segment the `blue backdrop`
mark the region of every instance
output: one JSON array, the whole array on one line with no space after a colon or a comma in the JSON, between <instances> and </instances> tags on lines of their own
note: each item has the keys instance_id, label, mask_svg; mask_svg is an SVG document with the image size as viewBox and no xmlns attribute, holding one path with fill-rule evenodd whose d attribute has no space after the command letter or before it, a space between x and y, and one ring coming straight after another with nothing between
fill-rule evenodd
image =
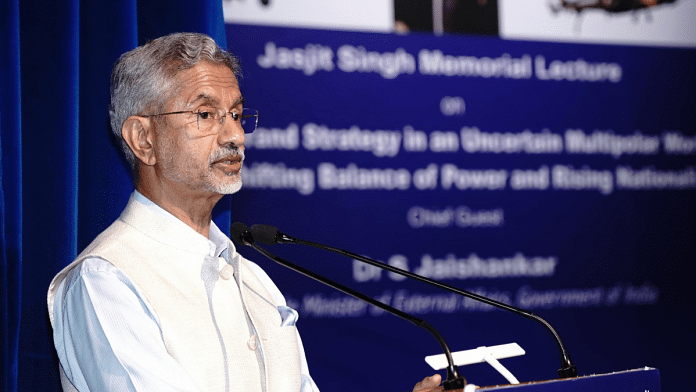
<instances>
[{"instance_id":1,"label":"blue backdrop","mask_svg":"<svg viewBox=\"0 0 696 392\"><path fill-rule=\"evenodd\" d=\"M244 73L241 85L249 106L261 111L260 130L249 140L243 190L220 204L215 220L225 229L231 221L274 224L288 234L345 248L538 313L557 327L582 375L650 366L660 369L664 391L687 387L694 347L691 278L694 250L696 50L525 42L466 36L394 35L223 25L219 1L156 1L101 4L1 1L0 101L2 278L2 381L6 391L60 390L44 295L51 278L119 214L132 189L127 169L108 131L108 82L111 65L121 53L167 32L193 30L207 33L241 57ZM430 372L422 358L440 349L428 334L407 323L364 306L242 249L243 253L266 268L302 316L299 323L312 373L322 391L393 388L393 377L403 380L403 391ZM503 361L521 381L554 378L559 361L554 342L537 324L322 252L278 244L268 249L429 321L441 331L454 351L515 341L528 351L526 356ZM485 365L473 365L460 370L472 382L483 386L505 382Z\"/></svg>"},{"instance_id":2,"label":"blue backdrop","mask_svg":"<svg viewBox=\"0 0 696 392\"><path fill-rule=\"evenodd\" d=\"M260 110L260 129L248 138L243 190L233 199L231 216L246 223L268 223L295 237L331 244L538 313L555 325L582 375L649 366L661 369L665 391L686 383L680 374L695 362L683 354L695 348L688 334L694 319L687 305L694 252L694 192L696 188L694 116L696 52L692 50L508 41L470 36L394 35L228 25L228 42L241 58L245 74L242 87L249 106ZM276 265L246 248L242 252L269 270L302 317L299 323L318 385L330 390L357 390L366 383L386 390L390 373L412 380L429 372L423 357L440 351L435 339L408 323L370 308ZM454 351L517 341L527 352L526 356L503 361L522 382L555 378L559 354L550 335L538 324L354 262L295 245L275 245L271 251L433 323L443 334ZM464 375L479 386L505 382L483 364L462 368Z\"/></svg>"}]
</instances>

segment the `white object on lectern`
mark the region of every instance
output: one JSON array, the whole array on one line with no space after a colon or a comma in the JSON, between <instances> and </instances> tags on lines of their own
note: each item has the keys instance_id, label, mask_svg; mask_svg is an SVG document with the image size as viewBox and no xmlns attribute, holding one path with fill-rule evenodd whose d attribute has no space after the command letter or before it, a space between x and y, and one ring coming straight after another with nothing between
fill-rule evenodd
<instances>
[{"instance_id":1,"label":"white object on lectern","mask_svg":"<svg viewBox=\"0 0 696 392\"><path fill-rule=\"evenodd\" d=\"M488 347L484 346L469 350L452 353L452 358L455 365L460 366L484 362L487 362L502 375L512 384L519 384L519 382L497 359L507 358L511 357L524 355L525 351L516 343L506 344ZM425 357L425 361L435 370L440 370L447 367L448 363L444 354L439 354Z\"/></svg>"}]
</instances>

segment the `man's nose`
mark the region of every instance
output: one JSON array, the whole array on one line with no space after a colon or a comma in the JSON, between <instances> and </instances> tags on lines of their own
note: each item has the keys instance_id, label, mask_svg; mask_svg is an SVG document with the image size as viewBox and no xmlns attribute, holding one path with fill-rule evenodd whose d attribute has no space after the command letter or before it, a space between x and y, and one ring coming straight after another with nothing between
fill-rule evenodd
<instances>
[{"instance_id":1,"label":"man's nose","mask_svg":"<svg viewBox=\"0 0 696 392\"><path fill-rule=\"evenodd\" d=\"M220 130L218 134L218 140L221 145L230 144L237 146L242 146L245 141L245 133L243 127L239 121L233 121L231 113L226 113Z\"/></svg>"}]
</instances>

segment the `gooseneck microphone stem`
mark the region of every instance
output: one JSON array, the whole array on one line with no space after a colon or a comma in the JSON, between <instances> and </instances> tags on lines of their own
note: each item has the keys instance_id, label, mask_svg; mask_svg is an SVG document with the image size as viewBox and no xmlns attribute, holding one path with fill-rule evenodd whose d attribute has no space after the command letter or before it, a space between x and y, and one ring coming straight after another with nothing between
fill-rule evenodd
<instances>
[{"instance_id":1,"label":"gooseneck microphone stem","mask_svg":"<svg viewBox=\"0 0 696 392\"><path fill-rule=\"evenodd\" d=\"M269 252L255 243L253 237L249 231L244 229L245 225L236 222L232 228L232 239L251 247L271 260L292 270L349 295L368 303L400 318L408 321L417 326L426 329L437 340L445 354L448 362L447 373L447 380L443 382L444 390L452 390L463 389L466 384L465 379L459 374L458 369L452 358L451 350L440 333L432 326L423 320L385 304L350 288L281 258Z\"/></svg>"},{"instance_id":2,"label":"gooseneck microphone stem","mask_svg":"<svg viewBox=\"0 0 696 392\"><path fill-rule=\"evenodd\" d=\"M529 311L517 308L513 306L442 283L378 261L341 249L309 241L299 239L292 237L280 232L275 228L271 226L261 225L253 225L251 231L265 233L268 238L268 233L275 234L274 243L287 243L304 245L337 253L366 263L412 279L479 301L492 306L506 310L536 321L543 325L553 336L561 353L561 367L558 372L560 378L578 377L577 368L572 362L570 357L557 331L545 320L541 317ZM270 243L270 237L268 242L260 241L264 243Z\"/></svg>"}]
</instances>

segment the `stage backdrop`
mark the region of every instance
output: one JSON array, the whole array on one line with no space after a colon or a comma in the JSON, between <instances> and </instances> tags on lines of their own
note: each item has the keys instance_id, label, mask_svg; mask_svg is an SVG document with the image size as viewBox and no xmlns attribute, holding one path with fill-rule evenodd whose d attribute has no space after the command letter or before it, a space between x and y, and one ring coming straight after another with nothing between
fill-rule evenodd
<instances>
[{"instance_id":1,"label":"stage backdrop","mask_svg":"<svg viewBox=\"0 0 696 392\"><path fill-rule=\"evenodd\" d=\"M692 273L694 260L695 60L693 29L680 32L682 48L547 43L515 40L541 40L538 30L590 34L597 23L629 22L633 32L652 26L642 12L609 18L596 9L578 14L565 9L534 23L539 29L511 24L511 15L523 12L507 2L488 0L488 7L500 6L500 35L506 38L416 33L394 36L391 18L405 1L374 1L375 8L354 8L370 15L347 19L347 7L323 7L339 17L322 28L340 27L344 32L248 26L241 21L224 29L222 6L272 7L288 1L150 0L113 2L0 0L0 210L2 311L0 391L56 391L61 389L44 298L51 278L120 214L132 189L128 171L108 128L108 79L111 66L121 53L160 35L176 31L206 32L240 56L245 70L241 84L249 106L261 111L260 129L248 142L244 190L224 200L214 219L226 230L230 221L271 224L292 235L338 246L539 313L557 327L582 375L649 366L660 368L664 390L689 389L694 362ZM247 248L242 251L269 271L297 310L311 371L322 391L410 390L414 382L431 373L422 359L440 348L428 333L272 264ZM551 338L538 324L326 253L280 244L268 249L436 325L454 351L516 341L528 355L502 361L523 381L554 378L559 356ZM460 369L470 382L486 385L506 382L486 366L474 365ZM655 7L684 16L693 24L693 2L677 1ZM349 32L339 19L373 32ZM659 31L678 30L684 23L664 23ZM292 3L298 16L318 14ZM663 20L661 11L653 12L655 22ZM481 30L496 30L498 20ZM289 11L277 20L288 22Z\"/></svg>"},{"instance_id":2,"label":"stage backdrop","mask_svg":"<svg viewBox=\"0 0 696 392\"><path fill-rule=\"evenodd\" d=\"M329 31L227 24L227 42L242 61L245 76L241 82L247 105L260 111L259 129L247 139L243 190L232 198L232 220L273 225L290 235L339 247L539 314L557 328L582 375L651 366L661 369L665 390L687 385L684 374L694 362L687 354L696 348L689 334L695 315L687 310L693 280L687 272L696 258L694 243L694 198L696 187L695 85L696 51L687 49L509 41L495 37L410 35ZM322 390L394 389L394 379L403 380L402 389L431 372L422 357L441 352L436 341L424 330L280 267L248 248L240 251L266 268L301 316L298 325L303 336L312 373ZM502 361L522 382L555 378L559 354L552 337L537 323L354 261L297 245L273 245L268 250L434 324L455 351L516 341L528 352L525 356ZM482 386L506 382L486 365L473 365L460 369L469 381Z\"/></svg>"}]
</instances>

